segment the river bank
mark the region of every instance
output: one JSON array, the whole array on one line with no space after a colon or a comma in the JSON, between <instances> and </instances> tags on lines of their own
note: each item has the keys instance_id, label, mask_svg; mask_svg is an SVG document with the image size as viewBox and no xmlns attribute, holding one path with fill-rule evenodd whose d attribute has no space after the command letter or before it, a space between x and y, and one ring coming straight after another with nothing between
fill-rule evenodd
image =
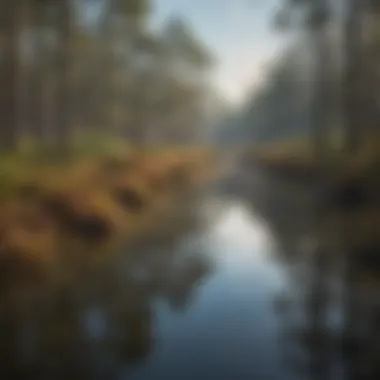
<instances>
[{"instance_id":1,"label":"river bank","mask_svg":"<svg viewBox=\"0 0 380 380\"><path fill-rule=\"evenodd\" d=\"M215 153L207 149L196 148L184 150L172 149L148 152L127 152L123 154L89 158L61 164L38 163L34 162L3 165L3 176L0 218L0 268L7 273L20 272L24 275L29 272L31 267L43 272L49 272L48 268L68 258L76 262L89 259L82 252L91 252L91 259L107 256L105 252L112 252L124 240L133 238L153 227L168 213L168 206L176 202L188 192L195 191L213 179L218 172Z\"/></svg>"}]
</instances>

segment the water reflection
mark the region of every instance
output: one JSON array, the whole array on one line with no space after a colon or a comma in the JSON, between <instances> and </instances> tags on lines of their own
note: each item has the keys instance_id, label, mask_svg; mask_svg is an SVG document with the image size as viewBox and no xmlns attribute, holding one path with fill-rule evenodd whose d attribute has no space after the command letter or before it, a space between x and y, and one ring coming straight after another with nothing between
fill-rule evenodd
<instances>
[{"instance_id":1,"label":"water reflection","mask_svg":"<svg viewBox=\"0 0 380 380\"><path fill-rule=\"evenodd\" d=\"M262 173L258 175L260 185L252 181L250 189L251 208L261 214L267 221L278 242L277 257L286 269L289 289L280 293L275 303L274 307L282 323L282 332L280 336L284 360L290 370L304 378L317 379L375 379L379 377L380 369L377 358L380 354L378 342L379 334L379 263L380 251L378 223L380 214L375 204L346 214L338 213L315 199L313 186L303 187L281 182L276 178L265 177Z\"/></svg>"},{"instance_id":2,"label":"water reflection","mask_svg":"<svg viewBox=\"0 0 380 380\"><path fill-rule=\"evenodd\" d=\"M168 213L165 223L147 238L123 248L119 257L107 264L85 272L63 287L55 288L39 283L16 281L11 288L2 286L0 324L0 377L7 379L159 379L163 378L202 379L374 379L378 377L379 329L379 283L375 267L376 255L365 238L365 247L353 232L359 230L360 214L341 219L329 210L316 209L312 192L258 174L252 175L244 186L235 185L233 191L214 190L192 203L183 203L176 215Z\"/></svg>"},{"instance_id":3,"label":"water reflection","mask_svg":"<svg viewBox=\"0 0 380 380\"><path fill-rule=\"evenodd\" d=\"M57 379L78 378L101 379L118 378L126 365L131 366L144 362L155 348L156 323L155 304L158 299L165 300L176 310L185 310L200 280L207 275L211 268L206 256L183 243L185 236L191 233L191 221L185 221L186 229L177 218L176 233L161 230L160 236L152 235L149 244L145 241L135 243L133 247L129 246L116 262L93 269L87 273L82 271L79 278L72 279L71 283L52 288L50 284L29 282L25 284L16 279L3 288L1 304L0 375L3 379L20 378ZM185 209L187 220L192 217Z\"/></svg>"},{"instance_id":4,"label":"water reflection","mask_svg":"<svg viewBox=\"0 0 380 380\"><path fill-rule=\"evenodd\" d=\"M211 259L214 269L211 276L201 286L198 293L185 314L174 313L164 305L160 305L158 312L158 332L157 337L161 343L160 349L156 350L150 361L143 367L133 373L132 379L149 379L170 377L184 379L205 378L232 379L272 378L287 378L279 359L277 343L277 320L271 309L271 296L282 287L284 278L281 268L276 266L271 260L272 241L270 236L261 223L250 214L244 202L238 199L225 197L214 201L209 207L215 211L215 218L201 234L197 236L197 244L203 254ZM218 211L217 203L222 207Z\"/></svg>"},{"instance_id":5,"label":"water reflection","mask_svg":"<svg viewBox=\"0 0 380 380\"><path fill-rule=\"evenodd\" d=\"M276 377L285 370L278 358L277 332L278 322L271 308L272 296L285 285L284 272L273 260L275 245L262 220L250 213L243 199L219 197L214 194L198 202L195 213L182 209L182 225L177 219L175 233L172 227L125 249L119 260L85 274L64 288L52 292L44 286L36 287L36 296L44 307L37 308L29 293L32 286L20 288L17 304L15 294L7 297L13 301L4 305L2 332L2 370L5 378L78 378L101 379L125 378L148 379L172 376L183 379L215 377L221 379L263 377Z\"/></svg>"}]
</instances>

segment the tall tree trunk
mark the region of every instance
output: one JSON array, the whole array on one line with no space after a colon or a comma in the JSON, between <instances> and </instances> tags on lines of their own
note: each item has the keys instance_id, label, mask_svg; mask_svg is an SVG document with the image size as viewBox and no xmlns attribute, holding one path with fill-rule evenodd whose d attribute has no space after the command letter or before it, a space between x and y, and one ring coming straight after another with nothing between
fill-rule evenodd
<instances>
[{"instance_id":1,"label":"tall tree trunk","mask_svg":"<svg viewBox=\"0 0 380 380\"><path fill-rule=\"evenodd\" d=\"M344 100L344 110L345 126L346 142L345 146L347 154L351 154L356 152L360 144L361 137L360 128L364 115L362 114L363 104L363 100L362 87L363 83L362 72L362 57L363 53L362 46L362 18L363 4L362 0L347 0L344 49L345 61L344 90L343 94Z\"/></svg>"},{"instance_id":2,"label":"tall tree trunk","mask_svg":"<svg viewBox=\"0 0 380 380\"><path fill-rule=\"evenodd\" d=\"M314 76L314 97L312 105L313 110L311 119L312 139L312 144L314 148L315 158L320 162L326 157L329 136L328 135L331 111L330 109L331 101L330 97L331 93L331 74L333 62L332 60L331 47L329 35L330 29L328 19L322 19L319 24L311 27L311 37L314 48L314 59L315 63ZM312 12L323 15L328 13L329 7L327 0L317 0L313 6Z\"/></svg>"},{"instance_id":3,"label":"tall tree trunk","mask_svg":"<svg viewBox=\"0 0 380 380\"><path fill-rule=\"evenodd\" d=\"M44 38L44 33L46 10L46 2L34 2L33 13L34 37L33 46L37 59L34 63L32 72L31 85L29 91L30 100L29 105L29 118L30 132L35 142L43 144L46 136L46 129L47 125L45 117L45 110L47 107L46 100L44 96L44 84L46 80L46 50L43 42Z\"/></svg>"},{"instance_id":4,"label":"tall tree trunk","mask_svg":"<svg viewBox=\"0 0 380 380\"><path fill-rule=\"evenodd\" d=\"M379 59L380 43L380 2L377 0L365 0L364 10L365 16L363 23L365 26L365 33L364 37L365 41L365 53L363 67L365 84L364 85L366 90L364 94L365 96L366 116L365 120L366 126L371 137L372 137L374 133L379 133L380 123L380 77L378 67L380 63Z\"/></svg>"},{"instance_id":5,"label":"tall tree trunk","mask_svg":"<svg viewBox=\"0 0 380 380\"><path fill-rule=\"evenodd\" d=\"M57 112L57 128L56 132L57 142L60 151L67 153L70 147L72 131L71 130L71 77L70 73L71 51L71 38L72 4L71 0L57 0L58 18L58 71L57 69L58 80L57 99L58 97Z\"/></svg>"},{"instance_id":6,"label":"tall tree trunk","mask_svg":"<svg viewBox=\"0 0 380 380\"><path fill-rule=\"evenodd\" d=\"M29 100L31 56L29 49L31 30L32 32L31 19L31 4L30 0L21 0L17 3L19 7L18 12L18 22L17 20L19 52L17 72L16 94L17 108L17 138L25 136L28 132L27 128L28 122L28 106L30 99Z\"/></svg>"},{"instance_id":7,"label":"tall tree trunk","mask_svg":"<svg viewBox=\"0 0 380 380\"><path fill-rule=\"evenodd\" d=\"M2 31L4 43L3 58L1 70L2 81L3 85L1 99L2 119L0 129L0 142L1 148L9 150L13 149L17 147L19 122L18 115L18 97L19 93L18 88L19 80L18 76L19 60L19 34L20 30L19 23L19 12L21 8L21 1L17 2L9 0L4 2L2 10L3 14L2 20Z\"/></svg>"}]
</instances>

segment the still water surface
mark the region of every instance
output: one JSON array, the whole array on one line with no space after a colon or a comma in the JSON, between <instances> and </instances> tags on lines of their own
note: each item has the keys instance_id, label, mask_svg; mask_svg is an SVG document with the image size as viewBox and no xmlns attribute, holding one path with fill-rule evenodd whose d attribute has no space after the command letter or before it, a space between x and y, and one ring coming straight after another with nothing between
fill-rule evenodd
<instances>
[{"instance_id":1,"label":"still water surface","mask_svg":"<svg viewBox=\"0 0 380 380\"><path fill-rule=\"evenodd\" d=\"M242 202L233 199L224 201L222 205L223 209L216 219L211 221L204 232L191 237L196 244L199 252L209 260L210 272L198 283L187 309L182 312L173 311L164 301L156 303L156 335L157 347L142 367L136 369L132 374L132 379L169 378L187 379L202 378L228 379L277 378L284 378L284 369L281 363L278 340L278 321L273 309L273 300L278 291L286 286L286 280L283 272L272 258L274 248L272 238L259 219L250 213Z\"/></svg>"},{"instance_id":2,"label":"still water surface","mask_svg":"<svg viewBox=\"0 0 380 380\"><path fill-rule=\"evenodd\" d=\"M130 379L134 380L175 379L187 380L202 379L234 380L255 379L289 379L310 378L305 363L305 349L291 341L289 332L297 318L296 308L289 307L285 294L296 300L302 296L302 276L309 272L299 269L300 259L284 260L284 253L312 250L313 242L308 235L307 216L304 208L277 198L267 200L267 190L263 189L255 195L255 203L248 194L214 191L196 200L164 234L149 238L132 248L125 248L121 258L101 271L90 275L74 286L64 302L54 311L48 301L33 305L28 296L21 302L24 318L2 318L1 378L35 379ZM324 364L323 351L321 358L317 348L313 355ZM330 318L332 323L336 323L336 315ZM161 224L170 223L163 219Z\"/></svg>"}]
</instances>

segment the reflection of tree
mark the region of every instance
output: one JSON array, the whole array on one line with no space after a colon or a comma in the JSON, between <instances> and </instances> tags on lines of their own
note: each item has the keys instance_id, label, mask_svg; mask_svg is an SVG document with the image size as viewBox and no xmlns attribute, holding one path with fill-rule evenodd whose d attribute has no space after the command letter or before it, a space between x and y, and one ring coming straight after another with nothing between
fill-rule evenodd
<instances>
[{"instance_id":1,"label":"reflection of tree","mask_svg":"<svg viewBox=\"0 0 380 380\"><path fill-rule=\"evenodd\" d=\"M325 243L321 235L325 221L322 215L316 215L313 203L313 193L301 186L283 181L277 178L261 173L249 191L252 208L263 217L276 239L279 247L278 258L287 267L289 278L288 288L276 301L276 310L283 320L284 331L281 337L281 345L284 349L284 360L294 371L308 378L326 379L331 371L332 349L332 331L328 327L327 313L330 303L331 292L329 288L331 256L321 242ZM305 236L310 240L304 240Z\"/></svg>"},{"instance_id":2,"label":"reflection of tree","mask_svg":"<svg viewBox=\"0 0 380 380\"><path fill-rule=\"evenodd\" d=\"M298 252L300 251L300 245L304 244L302 238L309 235L311 224L311 217L312 211L311 207L312 193L306 191L303 187L296 184L290 184L280 180L266 173L257 172L256 176L251 183L241 187L247 191L242 195L249 200L248 201L255 214L261 215L276 238L279 245L280 251L287 257L277 257L286 262L299 262Z\"/></svg>"},{"instance_id":3,"label":"reflection of tree","mask_svg":"<svg viewBox=\"0 0 380 380\"><path fill-rule=\"evenodd\" d=\"M151 353L155 341L154 312L153 302L158 298L166 299L171 304L182 308L189 303L195 286L209 271L208 263L203 255L180 247L183 234L188 230L184 223L184 231L177 230L177 234L167 233L166 240L157 236L148 243L136 245L133 252L127 252L110 265L96 269L75 279L59 291L55 291L53 298L46 301L44 309L36 309L28 285L19 289L17 295L18 302L1 302L4 311L1 315L0 326L0 352L1 358L0 371L1 378L29 379L36 374L36 378L113 379L127 365L136 364L145 359ZM22 340L31 346L34 356L22 356L20 349ZM52 290L46 286L39 296L43 299L43 293ZM29 336L33 330L34 337Z\"/></svg>"},{"instance_id":4,"label":"reflection of tree","mask_svg":"<svg viewBox=\"0 0 380 380\"><path fill-rule=\"evenodd\" d=\"M177 270L176 266L170 268L170 272L163 286L163 293L168 300L171 307L175 310L185 310L189 305L195 290L195 286L189 286L189 284L198 284L209 273L210 269L206 262L199 261L198 257L191 257L184 260L183 261L181 270Z\"/></svg>"},{"instance_id":5,"label":"reflection of tree","mask_svg":"<svg viewBox=\"0 0 380 380\"><path fill-rule=\"evenodd\" d=\"M331 290L329 287L329 262L327 259L327 253L320 245L312 253L311 260L309 264L311 267L308 278L298 277L301 281L294 283L297 299L293 301L290 308L296 307L301 315L300 322L294 318L294 310L288 310L289 315L285 323L290 325L287 328L289 331L285 339L289 339L295 343L301 350L303 354L304 358L298 358L290 357L290 364L295 371L301 371L303 375L307 374L308 378L323 379L331 378L336 352L333 351L334 329L329 326L328 312L330 305ZM288 299L283 302L290 302Z\"/></svg>"},{"instance_id":6,"label":"reflection of tree","mask_svg":"<svg viewBox=\"0 0 380 380\"><path fill-rule=\"evenodd\" d=\"M295 192L279 182L276 186L268 186L271 190L263 193L260 198L256 197L257 191L252 193L253 207L260 212L277 238L282 249L278 254L289 270L289 289L275 301L276 311L281 319L283 328L280 338L281 346L284 350L284 361L295 372L306 378L325 379L332 379L342 375L346 379L378 379L380 368L377 360L380 356L379 279L379 244L363 237L358 243L360 225L356 215L347 215L337 223L330 223L332 216L329 210L318 209L316 214L311 197L305 204L304 212L296 206L301 204L299 193L302 189ZM306 233L311 237L315 244L303 247L298 243ZM365 218L365 228L370 229L371 222ZM293 197L288 194L293 192ZM301 248L296 251L295 247Z\"/></svg>"},{"instance_id":7,"label":"reflection of tree","mask_svg":"<svg viewBox=\"0 0 380 380\"><path fill-rule=\"evenodd\" d=\"M17 276L7 278L7 283L2 282L0 298L0 378L8 379L17 378L32 378L37 377L38 369L36 364L42 355L39 338L37 331L41 329L46 321L47 309L46 304L49 299L49 290L43 288L41 283L26 281Z\"/></svg>"},{"instance_id":8,"label":"reflection of tree","mask_svg":"<svg viewBox=\"0 0 380 380\"><path fill-rule=\"evenodd\" d=\"M379 249L378 236L375 241L368 239L358 244L356 235L353 231L357 228L357 216L351 216L344 221L345 232L344 237L344 246L347 259L346 263L344 305L344 328L342 341L346 363L346 371L350 379L374 379L379 377L380 369L378 359L380 355L380 348L378 342L380 337L379 332L380 322L379 317L379 287L380 283L379 260ZM367 221L366 229L370 228L371 223Z\"/></svg>"}]
</instances>

